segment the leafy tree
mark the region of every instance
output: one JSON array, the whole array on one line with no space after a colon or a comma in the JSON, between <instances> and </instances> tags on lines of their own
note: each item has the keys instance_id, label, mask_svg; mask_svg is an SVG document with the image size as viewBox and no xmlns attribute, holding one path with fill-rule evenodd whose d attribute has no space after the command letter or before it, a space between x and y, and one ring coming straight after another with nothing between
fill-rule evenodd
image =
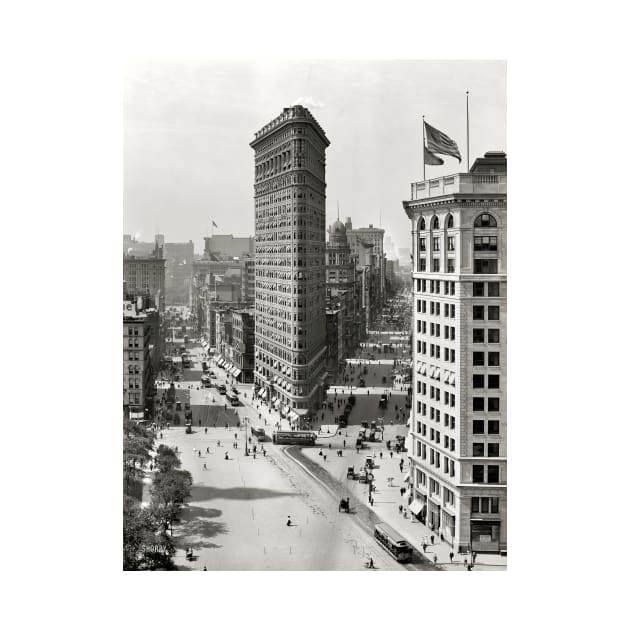
<instances>
[{"instance_id":1,"label":"leafy tree","mask_svg":"<svg viewBox=\"0 0 630 630\"><path fill-rule=\"evenodd\" d=\"M192 486L192 477L189 471L182 470L170 470L164 473L159 472L155 476L152 488L152 496L155 505L164 507L181 506L190 495L190 490Z\"/></svg>"},{"instance_id":2,"label":"leafy tree","mask_svg":"<svg viewBox=\"0 0 630 630\"><path fill-rule=\"evenodd\" d=\"M159 472L165 473L171 470L181 468L181 462L178 456L174 450L166 445L161 444L157 450L155 461L156 467Z\"/></svg>"},{"instance_id":3,"label":"leafy tree","mask_svg":"<svg viewBox=\"0 0 630 630\"><path fill-rule=\"evenodd\" d=\"M129 483L131 479L136 479L142 474L142 470L137 468L137 464L144 465L151 459L151 453L154 443L154 438L144 427L130 420L125 420L123 424L123 471L125 476L126 488L127 492L129 488Z\"/></svg>"}]
</instances>

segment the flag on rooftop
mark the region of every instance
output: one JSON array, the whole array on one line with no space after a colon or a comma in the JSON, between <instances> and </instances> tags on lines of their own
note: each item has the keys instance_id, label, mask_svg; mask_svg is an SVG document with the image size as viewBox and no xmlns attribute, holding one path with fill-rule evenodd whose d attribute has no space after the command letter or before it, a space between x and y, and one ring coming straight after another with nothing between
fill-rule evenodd
<instances>
[{"instance_id":1,"label":"flag on rooftop","mask_svg":"<svg viewBox=\"0 0 630 630\"><path fill-rule=\"evenodd\" d=\"M457 158L460 163L461 161L461 156L456 143L448 136L430 125L424 121L427 142L426 147L431 153L435 153L443 155L449 155Z\"/></svg>"},{"instance_id":2,"label":"flag on rooftop","mask_svg":"<svg viewBox=\"0 0 630 630\"><path fill-rule=\"evenodd\" d=\"M212 226L216 228L218 228L217 224L212 220Z\"/></svg>"},{"instance_id":3,"label":"flag on rooftop","mask_svg":"<svg viewBox=\"0 0 630 630\"><path fill-rule=\"evenodd\" d=\"M428 165L443 165L444 161L439 157L431 152L424 146L424 163Z\"/></svg>"}]
</instances>

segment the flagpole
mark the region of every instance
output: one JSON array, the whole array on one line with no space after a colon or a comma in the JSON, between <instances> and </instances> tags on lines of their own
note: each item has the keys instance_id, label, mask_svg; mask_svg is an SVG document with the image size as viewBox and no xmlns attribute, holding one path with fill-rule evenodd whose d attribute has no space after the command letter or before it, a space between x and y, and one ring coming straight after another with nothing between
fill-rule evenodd
<instances>
[{"instance_id":1,"label":"flagpole","mask_svg":"<svg viewBox=\"0 0 630 630\"><path fill-rule=\"evenodd\" d=\"M469 159L469 91L466 91L466 123L467 129L466 134L467 150L467 172L471 171L470 170Z\"/></svg>"},{"instance_id":2,"label":"flagpole","mask_svg":"<svg viewBox=\"0 0 630 630\"><path fill-rule=\"evenodd\" d=\"M422 151L423 173L423 180L426 180L426 175L425 171L426 167L425 162L425 137L424 118L424 114L422 117L422 132L423 138L422 147Z\"/></svg>"}]
</instances>

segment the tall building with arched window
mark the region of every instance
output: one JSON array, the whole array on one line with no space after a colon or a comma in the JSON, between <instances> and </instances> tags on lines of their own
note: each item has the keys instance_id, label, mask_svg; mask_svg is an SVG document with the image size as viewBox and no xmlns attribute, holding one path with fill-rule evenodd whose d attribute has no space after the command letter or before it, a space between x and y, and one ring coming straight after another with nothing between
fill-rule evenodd
<instances>
[{"instance_id":1,"label":"tall building with arched window","mask_svg":"<svg viewBox=\"0 0 630 630\"><path fill-rule=\"evenodd\" d=\"M458 551L501 552L507 551L507 352L506 337L507 315L507 160L504 152L489 152L476 160L469 172L412 183L410 200L402 203L411 222L413 241L413 406L410 422L411 449L409 454L413 501L410 510Z\"/></svg>"},{"instance_id":2,"label":"tall building with arched window","mask_svg":"<svg viewBox=\"0 0 630 630\"><path fill-rule=\"evenodd\" d=\"M255 219L255 394L297 425L303 425L302 420L321 403L326 372L325 254L325 151L330 143L323 130L307 108L296 106L283 109L282 113L256 133L250 145L255 151L255 179L254 183Z\"/></svg>"}]
</instances>

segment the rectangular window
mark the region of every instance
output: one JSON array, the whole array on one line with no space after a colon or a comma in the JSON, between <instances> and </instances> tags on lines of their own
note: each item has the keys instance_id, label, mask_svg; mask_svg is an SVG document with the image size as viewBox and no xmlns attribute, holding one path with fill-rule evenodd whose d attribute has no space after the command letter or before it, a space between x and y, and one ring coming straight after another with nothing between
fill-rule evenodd
<instances>
[{"instance_id":1,"label":"rectangular window","mask_svg":"<svg viewBox=\"0 0 630 630\"><path fill-rule=\"evenodd\" d=\"M490 512L493 513L499 513L499 498L497 497L491 497L490 502L491 500L490 507Z\"/></svg>"},{"instance_id":2,"label":"rectangular window","mask_svg":"<svg viewBox=\"0 0 630 630\"><path fill-rule=\"evenodd\" d=\"M455 318L455 306L456 305L452 304L450 306L450 316L451 318Z\"/></svg>"},{"instance_id":3,"label":"rectangular window","mask_svg":"<svg viewBox=\"0 0 630 630\"><path fill-rule=\"evenodd\" d=\"M455 271L455 259L453 258L448 258L447 263L447 273L454 273Z\"/></svg>"},{"instance_id":4,"label":"rectangular window","mask_svg":"<svg viewBox=\"0 0 630 630\"><path fill-rule=\"evenodd\" d=\"M473 457L483 457L484 455L484 443L473 443Z\"/></svg>"},{"instance_id":5,"label":"rectangular window","mask_svg":"<svg viewBox=\"0 0 630 630\"><path fill-rule=\"evenodd\" d=\"M500 295L500 283L498 282L488 282L487 284L488 292L488 296L491 297L499 297Z\"/></svg>"},{"instance_id":6,"label":"rectangular window","mask_svg":"<svg viewBox=\"0 0 630 630\"><path fill-rule=\"evenodd\" d=\"M500 341L500 336L499 329L488 329L488 343L499 343Z\"/></svg>"},{"instance_id":7,"label":"rectangular window","mask_svg":"<svg viewBox=\"0 0 630 630\"><path fill-rule=\"evenodd\" d=\"M484 283L482 282L473 282L473 296L478 297L483 297L484 295Z\"/></svg>"},{"instance_id":8,"label":"rectangular window","mask_svg":"<svg viewBox=\"0 0 630 630\"><path fill-rule=\"evenodd\" d=\"M479 497L471 497L471 512L474 513L479 513L480 509L480 504Z\"/></svg>"},{"instance_id":9,"label":"rectangular window","mask_svg":"<svg viewBox=\"0 0 630 630\"><path fill-rule=\"evenodd\" d=\"M480 505L480 509L481 513L489 513L489 497L482 497L481 500Z\"/></svg>"},{"instance_id":10,"label":"rectangular window","mask_svg":"<svg viewBox=\"0 0 630 630\"><path fill-rule=\"evenodd\" d=\"M435 335L439 337L440 335L440 324L436 324L435 327Z\"/></svg>"},{"instance_id":11,"label":"rectangular window","mask_svg":"<svg viewBox=\"0 0 630 630\"><path fill-rule=\"evenodd\" d=\"M451 236L449 236L448 239L447 244L448 242L448 251L454 251L455 249L455 237Z\"/></svg>"},{"instance_id":12,"label":"rectangular window","mask_svg":"<svg viewBox=\"0 0 630 630\"><path fill-rule=\"evenodd\" d=\"M497 251L497 236L475 236L474 241L474 251Z\"/></svg>"},{"instance_id":13,"label":"rectangular window","mask_svg":"<svg viewBox=\"0 0 630 630\"><path fill-rule=\"evenodd\" d=\"M440 251L440 237L434 237L432 242L433 244L433 251Z\"/></svg>"},{"instance_id":14,"label":"rectangular window","mask_svg":"<svg viewBox=\"0 0 630 630\"><path fill-rule=\"evenodd\" d=\"M500 376L498 375L488 375L488 388L491 389L496 389L500 388Z\"/></svg>"},{"instance_id":15,"label":"rectangular window","mask_svg":"<svg viewBox=\"0 0 630 630\"><path fill-rule=\"evenodd\" d=\"M419 241L419 251L423 251L422 252L426 251L426 238L420 238Z\"/></svg>"},{"instance_id":16,"label":"rectangular window","mask_svg":"<svg viewBox=\"0 0 630 630\"><path fill-rule=\"evenodd\" d=\"M484 429L484 420L473 420L473 434L484 434L485 430Z\"/></svg>"},{"instance_id":17,"label":"rectangular window","mask_svg":"<svg viewBox=\"0 0 630 630\"><path fill-rule=\"evenodd\" d=\"M483 352L473 352L473 366L484 366L485 364L485 353Z\"/></svg>"},{"instance_id":18,"label":"rectangular window","mask_svg":"<svg viewBox=\"0 0 630 630\"><path fill-rule=\"evenodd\" d=\"M438 316L440 316L440 304L438 301L435 305L435 314Z\"/></svg>"},{"instance_id":19,"label":"rectangular window","mask_svg":"<svg viewBox=\"0 0 630 630\"><path fill-rule=\"evenodd\" d=\"M488 320L499 320L500 312L499 306L488 306Z\"/></svg>"},{"instance_id":20,"label":"rectangular window","mask_svg":"<svg viewBox=\"0 0 630 630\"><path fill-rule=\"evenodd\" d=\"M485 409L485 398L481 397L473 397L473 411L484 411Z\"/></svg>"},{"instance_id":21,"label":"rectangular window","mask_svg":"<svg viewBox=\"0 0 630 630\"><path fill-rule=\"evenodd\" d=\"M488 423L488 434L499 434L499 430L500 424L498 420L489 420Z\"/></svg>"},{"instance_id":22,"label":"rectangular window","mask_svg":"<svg viewBox=\"0 0 630 630\"><path fill-rule=\"evenodd\" d=\"M422 279L422 292L426 292L426 280L424 279Z\"/></svg>"},{"instance_id":23,"label":"rectangular window","mask_svg":"<svg viewBox=\"0 0 630 630\"><path fill-rule=\"evenodd\" d=\"M432 272L439 272L440 270L440 259L438 258L433 258L432 261Z\"/></svg>"},{"instance_id":24,"label":"rectangular window","mask_svg":"<svg viewBox=\"0 0 630 630\"><path fill-rule=\"evenodd\" d=\"M492 398L488 398L488 412L499 412L499 401L500 399L496 397L490 397Z\"/></svg>"},{"instance_id":25,"label":"rectangular window","mask_svg":"<svg viewBox=\"0 0 630 630\"><path fill-rule=\"evenodd\" d=\"M488 366L499 366L500 364L500 353L498 352L488 352Z\"/></svg>"},{"instance_id":26,"label":"rectangular window","mask_svg":"<svg viewBox=\"0 0 630 630\"><path fill-rule=\"evenodd\" d=\"M426 258L422 257L419 260L419 271L421 272L425 272L426 270Z\"/></svg>"},{"instance_id":27,"label":"rectangular window","mask_svg":"<svg viewBox=\"0 0 630 630\"><path fill-rule=\"evenodd\" d=\"M473 343L484 343L485 339L484 334L485 334L485 330L484 329L474 328L473 331Z\"/></svg>"},{"instance_id":28,"label":"rectangular window","mask_svg":"<svg viewBox=\"0 0 630 630\"><path fill-rule=\"evenodd\" d=\"M488 457L499 457L499 443L488 443L487 446L487 453Z\"/></svg>"},{"instance_id":29,"label":"rectangular window","mask_svg":"<svg viewBox=\"0 0 630 630\"><path fill-rule=\"evenodd\" d=\"M485 376L482 374L473 374L473 388L480 389L486 388L485 387Z\"/></svg>"},{"instance_id":30,"label":"rectangular window","mask_svg":"<svg viewBox=\"0 0 630 630\"><path fill-rule=\"evenodd\" d=\"M490 465L486 468L488 468L488 483L500 483L499 478L499 466L495 465Z\"/></svg>"},{"instance_id":31,"label":"rectangular window","mask_svg":"<svg viewBox=\"0 0 630 630\"><path fill-rule=\"evenodd\" d=\"M498 261L495 259L474 259L474 274L494 274L498 273Z\"/></svg>"},{"instance_id":32,"label":"rectangular window","mask_svg":"<svg viewBox=\"0 0 630 630\"><path fill-rule=\"evenodd\" d=\"M482 305L473 305L473 320L484 320L485 318L485 307Z\"/></svg>"},{"instance_id":33,"label":"rectangular window","mask_svg":"<svg viewBox=\"0 0 630 630\"><path fill-rule=\"evenodd\" d=\"M484 465L472 465L472 479L474 483L484 483Z\"/></svg>"}]
</instances>

